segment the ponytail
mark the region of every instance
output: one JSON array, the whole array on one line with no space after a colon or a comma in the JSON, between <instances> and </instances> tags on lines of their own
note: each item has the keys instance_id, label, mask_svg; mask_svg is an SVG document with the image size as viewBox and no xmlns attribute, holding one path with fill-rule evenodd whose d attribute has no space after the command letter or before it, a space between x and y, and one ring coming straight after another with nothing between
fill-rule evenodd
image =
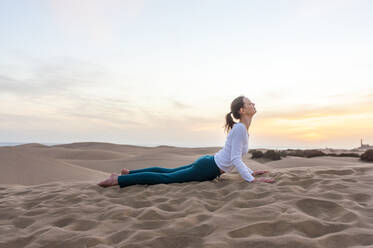
<instances>
[{"instance_id":1,"label":"ponytail","mask_svg":"<svg viewBox=\"0 0 373 248\"><path fill-rule=\"evenodd\" d=\"M234 122L232 116L231 117L232 112L231 112L227 114L226 117L225 131L227 134L230 130L231 129L232 129L234 124L236 124L236 122Z\"/></svg>"}]
</instances>

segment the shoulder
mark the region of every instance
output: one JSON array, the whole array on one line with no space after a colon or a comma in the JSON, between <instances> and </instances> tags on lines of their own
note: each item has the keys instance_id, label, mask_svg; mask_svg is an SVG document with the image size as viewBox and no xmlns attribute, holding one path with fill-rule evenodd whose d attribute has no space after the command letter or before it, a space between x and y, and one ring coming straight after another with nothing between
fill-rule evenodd
<instances>
[{"instance_id":1,"label":"shoulder","mask_svg":"<svg viewBox=\"0 0 373 248\"><path fill-rule=\"evenodd\" d=\"M239 122L235 124L234 125L232 129L232 132L235 133L242 134L246 134L247 132L246 133L246 128L244 124L240 122Z\"/></svg>"},{"instance_id":2,"label":"shoulder","mask_svg":"<svg viewBox=\"0 0 373 248\"><path fill-rule=\"evenodd\" d=\"M244 124L240 122L237 123L232 127L240 130L242 130L246 131L246 128Z\"/></svg>"}]
</instances>

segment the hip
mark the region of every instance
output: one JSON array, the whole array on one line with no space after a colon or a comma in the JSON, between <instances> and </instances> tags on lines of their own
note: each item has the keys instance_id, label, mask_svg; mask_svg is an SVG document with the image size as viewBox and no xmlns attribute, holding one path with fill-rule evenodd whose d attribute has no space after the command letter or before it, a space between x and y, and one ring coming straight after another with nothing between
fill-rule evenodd
<instances>
[{"instance_id":1,"label":"hip","mask_svg":"<svg viewBox=\"0 0 373 248\"><path fill-rule=\"evenodd\" d=\"M214 158L214 155L202 155L204 156L200 156L195 162L195 166L201 170L205 171L207 170L216 175L216 176L220 176L220 175L225 172L221 170L217 165Z\"/></svg>"}]
</instances>

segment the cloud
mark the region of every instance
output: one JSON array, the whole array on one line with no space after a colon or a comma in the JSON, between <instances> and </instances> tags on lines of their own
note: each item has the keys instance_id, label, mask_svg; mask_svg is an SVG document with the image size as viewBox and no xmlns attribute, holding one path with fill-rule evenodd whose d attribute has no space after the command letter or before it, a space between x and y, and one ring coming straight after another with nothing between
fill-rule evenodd
<instances>
[{"instance_id":1,"label":"cloud","mask_svg":"<svg viewBox=\"0 0 373 248\"><path fill-rule=\"evenodd\" d=\"M14 92L20 93L24 93L28 92L28 89L25 89L28 87L20 87L20 82L17 80L16 80L4 75L0 75L0 94L2 93L9 92L13 93Z\"/></svg>"},{"instance_id":2,"label":"cloud","mask_svg":"<svg viewBox=\"0 0 373 248\"><path fill-rule=\"evenodd\" d=\"M171 106L175 108L176 109L180 109L180 110L192 108L194 107L188 104L186 104L178 100L175 100L171 98L170 100Z\"/></svg>"},{"instance_id":3,"label":"cloud","mask_svg":"<svg viewBox=\"0 0 373 248\"><path fill-rule=\"evenodd\" d=\"M351 116L360 114L367 114L372 113L373 97L373 89L367 89L366 93L354 94L349 93L340 94L328 95L319 99L314 99L314 102L304 104L306 103L289 106L278 106L278 109L274 110L266 111L259 113L260 118L267 119L289 119L293 120L309 118L313 118L345 116ZM318 104L322 101L327 103Z\"/></svg>"},{"instance_id":4,"label":"cloud","mask_svg":"<svg viewBox=\"0 0 373 248\"><path fill-rule=\"evenodd\" d=\"M89 123L89 125L103 125L121 129L142 124L141 120L137 120L133 118L136 114L136 105L133 103L129 85L122 82L118 83L117 75L112 74L104 66L71 58L61 57L56 57L45 61L27 59L26 73L22 73L27 76L20 77L17 73L17 69L13 66L8 65L0 67L0 97L2 101L0 108L0 113L3 117L3 123L12 124L17 119L20 123L26 123L35 116L42 116L44 121L33 122L41 126L48 121L59 121L68 126L74 122L79 123Z\"/></svg>"},{"instance_id":5,"label":"cloud","mask_svg":"<svg viewBox=\"0 0 373 248\"><path fill-rule=\"evenodd\" d=\"M149 128L155 127L160 128L165 127L170 128L170 122L177 129L196 129L211 127L211 121L207 117L203 121L195 112L195 106L173 97L163 98L156 95L139 102L142 92L134 93L131 89L131 84L127 84L108 71L101 65L64 57L59 57L44 61L26 61L30 64L26 69L28 77L18 78L16 70L6 66L6 70L0 68L0 97L6 100L0 108L0 113L8 117L9 123L15 118L11 112L16 112L18 118L29 121L32 116L40 116L51 121L59 121L63 123L89 123L89 125L100 125L120 129L138 126ZM39 126L47 121L39 121Z\"/></svg>"},{"instance_id":6,"label":"cloud","mask_svg":"<svg viewBox=\"0 0 373 248\"><path fill-rule=\"evenodd\" d=\"M71 91L75 88L84 87L96 87L102 85L104 79L107 74L103 68L99 65L80 61L75 59L59 57L59 58L50 59L41 64L31 65L27 68L29 77L25 78L17 78L17 68L9 69L9 65L6 70L0 70L0 94L6 93L21 96L35 96L65 93Z\"/></svg>"}]
</instances>

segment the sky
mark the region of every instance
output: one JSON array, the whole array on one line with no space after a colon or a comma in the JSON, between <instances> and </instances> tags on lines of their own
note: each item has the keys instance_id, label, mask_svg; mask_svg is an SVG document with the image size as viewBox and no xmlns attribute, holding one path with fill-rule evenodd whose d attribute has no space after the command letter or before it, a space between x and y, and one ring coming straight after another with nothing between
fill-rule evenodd
<instances>
[{"instance_id":1,"label":"sky","mask_svg":"<svg viewBox=\"0 0 373 248\"><path fill-rule=\"evenodd\" d=\"M373 145L373 1L364 0L309 0L238 1L208 0L188 1L154 0L51 0L47 1L1 0L0 8L0 142L41 143L102 142L150 146L165 145L191 147L224 146L226 136L224 132L225 116L230 110L230 104L236 96L244 95L256 104L257 111L249 129L249 147L294 148L352 148L360 146L360 139Z\"/></svg>"}]
</instances>

